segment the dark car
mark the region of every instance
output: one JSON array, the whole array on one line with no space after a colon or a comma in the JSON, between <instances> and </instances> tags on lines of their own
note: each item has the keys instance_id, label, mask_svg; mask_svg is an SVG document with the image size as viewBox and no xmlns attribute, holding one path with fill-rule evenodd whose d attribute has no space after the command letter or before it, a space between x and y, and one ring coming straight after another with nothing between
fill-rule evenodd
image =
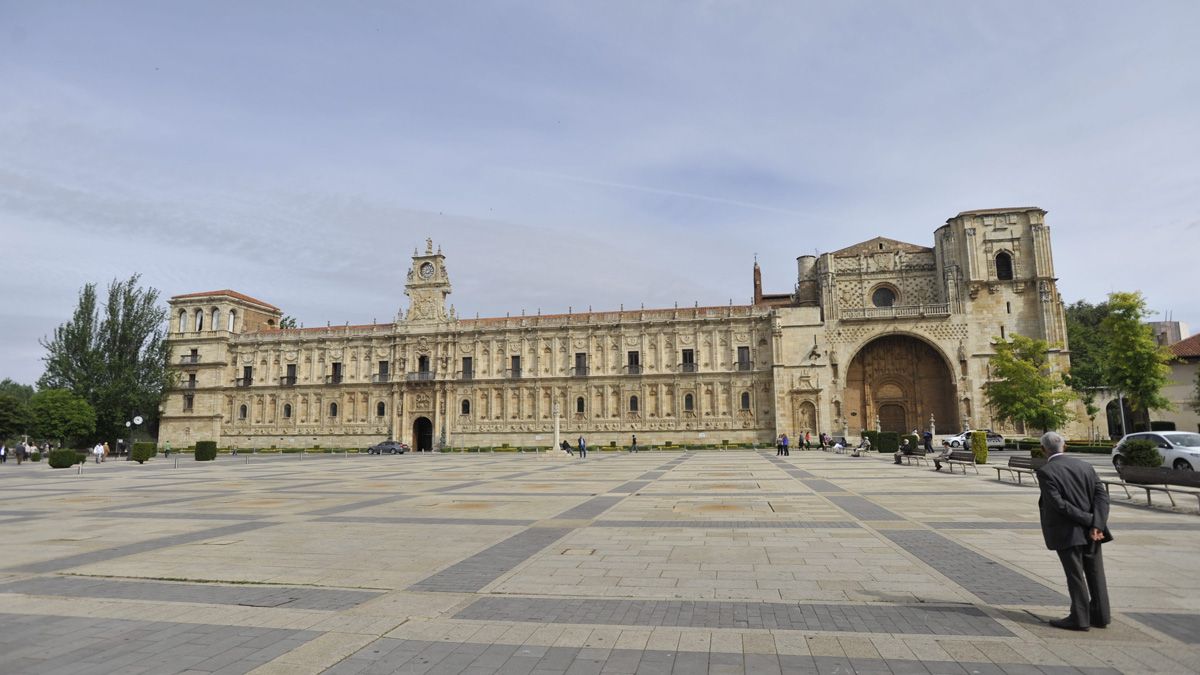
<instances>
[{"instance_id":1,"label":"dark car","mask_svg":"<svg viewBox=\"0 0 1200 675\"><path fill-rule=\"evenodd\" d=\"M405 443L394 441L384 441L368 448L367 452L370 454L403 454L409 450L409 446Z\"/></svg>"}]
</instances>

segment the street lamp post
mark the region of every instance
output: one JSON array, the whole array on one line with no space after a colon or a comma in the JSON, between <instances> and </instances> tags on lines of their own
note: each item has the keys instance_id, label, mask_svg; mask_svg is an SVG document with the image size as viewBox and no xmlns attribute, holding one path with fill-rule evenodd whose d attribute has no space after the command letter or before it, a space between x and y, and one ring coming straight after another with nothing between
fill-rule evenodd
<instances>
[{"instance_id":1,"label":"street lamp post","mask_svg":"<svg viewBox=\"0 0 1200 675\"><path fill-rule=\"evenodd\" d=\"M129 432L126 441L126 461L130 461L132 458L132 454L133 434L136 426L141 424L143 420L142 416L135 415L130 421L126 421L125 425Z\"/></svg>"}]
</instances>

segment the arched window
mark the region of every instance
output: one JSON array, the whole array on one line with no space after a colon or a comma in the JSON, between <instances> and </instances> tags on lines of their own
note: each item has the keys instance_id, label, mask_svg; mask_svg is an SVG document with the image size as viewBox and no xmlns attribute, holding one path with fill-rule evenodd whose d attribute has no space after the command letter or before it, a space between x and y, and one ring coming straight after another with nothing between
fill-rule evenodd
<instances>
[{"instance_id":1,"label":"arched window","mask_svg":"<svg viewBox=\"0 0 1200 675\"><path fill-rule=\"evenodd\" d=\"M178 327L178 332L186 332L187 326L187 314L185 310L180 310L179 314Z\"/></svg>"},{"instance_id":2,"label":"arched window","mask_svg":"<svg viewBox=\"0 0 1200 675\"><path fill-rule=\"evenodd\" d=\"M582 397L578 397L576 401L576 412L579 414L583 414L585 411L585 399Z\"/></svg>"},{"instance_id":3,"label":"arched window","mask_svg":"<svg viewBox=\"0 0 1200 675\"><path fill-rule=\"evenodd\" d=\"M384 417L386 412L386 408L385 403L381 401L377 403L376 409L376 413L377 417Z\"/></svg>"},{"instance_id":4,"label":"arched window","mask_svg":"<svg viewBox=\"0 0 1200 675\"><path fill-rule=\"evenodd\" d=\"M740 397L741 409L744 410L749 410L751 406L751 400L749 392L742 392Z\"/></svg>"},{"instance_id":5,"label":"arched window","mask_svg":"<svg viewBox=\"0 0 1200 675\"><path fill-rule=\"evenodd\" d=\"M220 310L214 307L211 311L211 319L210 330L214 331L218 330L221 324L220 319Z\"/></svg>"},{"instance_id":6,"label":"arched window","mask_svg":"<svg viewBox=\"0 0 1200 675\"><path fill-rule=\"evenodd\" d=\"M996 255L995 260L996 273L998 280L1010 280L1014 279L1012 258L1009 253L1002 251Z\"/></svg>"},{"instance_id":7,"label":"arched window","mask_svg":"<svg viewBox=\"0 0 1200 675\"><path fill-rule=\"evenodd\" d=\"M283 408L283 417L286 419L290 419L292 416L292 408L291 404L285 404Z\"/></svg>"},{"instance_id":8,"label":"arched window","mask_svg":"<svg viewBox=\"0 0 1200 675\"><path fill-rule=\"evenodd\" d=\"M338 408L337 403L329 403L329 417L336 418L338 414Z\"/></svg>"},{"instance_id":9,"label":"arched window","mask_svg":"<svg viewBox=\"0 0 1200 675\"><path fill-rule=\"evenodd\" d=\"M203 310L197 309L195 313L195 330L198 332L203 330L204 319L204 315Z\"/></svg>"},{"instance_id":10,"label":"arched window","mask_svg":"<svg viewBox=\"0 0 1200 675\"><path fill-rule=\"evenodd\" d=\"M469 415L471 412L471 403L469 399L463 399L461 402L461 415Z\"/></svg>"},{"instance_id":11,"label":"arched window","mask_svg":"<svg viewBox=\"0 0 1200 675\"><path fill-rule=\"evenodd\" d=\"M637 396L631 396L629 400L629 411L635 413L639 411L639 401Z\"/></svg>"},{"instance_id":12,"label":"arched window","mask_svg":"<svg viewBox=\"0 0 1200 675\"><path fill-rule=\"evenodd\" d=\"M248 414L248 410L247 405L243 404L239 406L239 420L245 420Z\"/></svg>"},{"instance_id":13,"label":"arched window","mask_svg":"<svg viewBox=\"0 0 1200 675\"><path fill-rule=\"evenodd\" d=\"M694 399L693 395L689 393L685 395L684 402L684 409L686 412L690 412L694 411Z\"/></svg>"},{"instance_id":14,"label":"arched window","mask_svg":"<svg viewBox=\"0 0 1200 675\"><path fill-rule=\"evenodd\" d=\"M228 316L228 325L227 330L230 332L234 332L236 320L236 314L235 310L230 310Z\"/></svg>"},{"instance_id":15,"label":"arched window","mask_svg":"<svg viewBox=\"0 0 1200 675\"><path fill-rule=\"evenodd\" d=\"M879 286L872 294L872 304L876 307L892 307L896 301L896 294L894 290L887 286Z\"/></svg>"}]
</instances>

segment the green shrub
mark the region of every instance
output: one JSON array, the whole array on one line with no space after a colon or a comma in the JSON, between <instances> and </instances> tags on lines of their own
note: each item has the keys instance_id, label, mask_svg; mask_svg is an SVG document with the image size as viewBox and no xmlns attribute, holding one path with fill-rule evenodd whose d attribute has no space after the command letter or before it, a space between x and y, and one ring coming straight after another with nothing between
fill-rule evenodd
<instances>
[{"instance_id":1,"label":"green shrub","mask_svg":"<svg viewBox=\"0 0 1200 675\"><path fill-rule=\"evenodd\" d=\"M215 441L197 441L194 454L195 461L212 461L216 459L217 453L217 445Z\"/></svg>"},{"instance_id":2,"label":"green shrub","mask_svg":"<svg viewBox=\"0 0 1200 675\"><path fill-rule=\"evenodd\" d=\"M664 443L664 447L670 448L673 445L673 442L670 440L666 440Z\"/></svg>"},{"instance_id":3,"label":"green shrub","mask_svg":"<svg viewBox=\"0 0 1200 675\"><path fill-rule=\"evenodd\" d=\"M157 455L157 451L156 444L152 442L135 442L132 447L130 458L140 464L149 459Z\"/></svg>"},{"instance_id":4,"label":"green shrub","mask_svg":"<svg viewBox=\"0 0 1200 675\"><path fill-rule=\"evenodd\" d=\"M85 464L91 458L91 454L87 452L74 451L75 453L75 457L74 464Z\"/></svg>"},{"instance_id":5,"label":"green shrub","mask_svg":"<svg viewBox=\"0 0 1200 675\"><path fill-rule=\"evenodd\" d=\"M285 454L293 454L305 452L303 448L284 448L280 451Z\"/></svg>"},{"instance_id":6,"label":"green shrub","mask_svg":"<svg viewBox=\"0 0 1200 675\"><path fill-rule=\"evenodd\" d=\"M40 462L41 458L41 453L38 451L33 451L29 457L30 461L35 462Z\"/></svg>"},{"instance_id":7,"label":"green shrub","mask_svg":"<svg viewBox=\"0 0 1200 675\"><path fill-rule=\"evenodd\" d=\"M68 468L77 463L77 454L74 450L66 449L61 449L57 450L51 450L48 455L48 463L51 468ZM84 460L86 460L87 455L83 454Z\"/></svg>"},{"instance_id":8,"label":"green shrub","mask_svg":"<svg viewBox=\"0 0 1200 675\"><path fill-rule=\"evenodd\" d=\"M1162 467L1163 458L1153 441L1138 439L1129 442L1122 447L1120 452L1121 464L1130 466L1149 467Z\"/></svg>"},{"instance_id":9,"label":"green shrub","mask_svg":"<svg viewBox=\"0 0 1200 675\"><path fill-rule=\"evenodd\" d=\"M985 431L973 431L970 437L970 449L974 455L976 464L986 464L988 456L987 435Z\"/></svg>"},{"instance_id":10,"label":"green shrub","mask_svg":"<svg viewBox=\"0 0 1200 675\"><path fill-rule=\"evenodd\" d=\"M878 434L878 445L875 446L878 452L895 453L899 448L900 440L900 434L897 432L885 431Z\"/></svg>"}]
</instances>

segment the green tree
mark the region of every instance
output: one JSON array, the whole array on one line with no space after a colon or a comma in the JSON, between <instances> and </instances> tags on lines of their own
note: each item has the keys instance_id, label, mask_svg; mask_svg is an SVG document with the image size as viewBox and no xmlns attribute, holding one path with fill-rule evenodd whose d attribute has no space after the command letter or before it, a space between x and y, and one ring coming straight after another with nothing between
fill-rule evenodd
<instances>
[{"instance_id":1,"label":"green tree","mask_svg":"<svg viewBox=\"0 0 1200 675\"><path fill-rule=\"evenodd\" d=\"M64 389L43 389L34 395L29 403L30 415L30 430L35 438L56 440L63 443L68 443L88 439L96 430L96 414L92 407L82 397Z\"/></svg>"},{"instance_id":2,"label":"green tree","mask_svg":"<svg viewBox=\"0 0 1200 675\"><path fill-rule=\"evenodd\" d=\"M27 432L29 419L27 403L9 392L0 392L0 441L14 437Z\"/></svg>"},{"instance_id":3,"label":"green tree","mask_svg":"<svg viewBox=\"0 0 1200 675\"><path fill-rule=\"evenodd\" d=\"M13 396L23 403L28 403L34 392L34 387L18 383L9 378L5 378L0 383L0 394L8 394Z\"/></svg>"},{"instance_id":4,"label":"green tree","mask_svg":"<svg viewBox=\"0 0 1200 675\"><path fill-rule=\"evenodd\" d=\"M1064 380L1079 396L1085 406L1089 420L1094 424L1095 417L1101 410L1096 404L1096 390L1107 387L1106 376L1103 365L1105 345L1101 324L1110 312L1108 303L1104 302L1094 305L1086 301L1078 301L1065 308L1065 314L1071 364L1070 371L1063 376Z\"/></svg>"},{"instance_id":5,"label":"green tree","mask_svg":"<svg viewBox=\"0 0 1200 675\"><path fill-rule=\"evenodd\" d=\"M297 320L293 317L289 315L284 315L281 319L279 323L279 329L293 329L298 327Z\"/></svg>"},{"instance_id":6,"label":"green tree","mask_svg":"<svg viewBox=\"0 0 1200 675\"><path fill-rule=\"evenodd\" d=\"M135 415L142 415L151 431L156 428L159 405L173 377L166 365L170 351L165 341L166 309L158 304L158 290L138 287L139 276L135 275L126 280L113 280L103 307L97 305L96 284L86 284L80 293L79 301L71 320L57 328L52 339L41 342L47 353L44 359L46 370L39 382L39 388L68 389L88 402L94 408L96 419L95 431L102 439L126 436L124 423Z\"/></svg>"},{"instance_id":7,"label":"green tree","mask_svg":"<svg viewBox=\"0 0 1200 675\"><path fill-rule=\"evenodd\" d=\"M1057 428L1072 419L1068 407L1074 396L1066 387L1058 373L1053 372L1049 366L1047 342L1016 334L1011 339L994 341L995 353L990 360L991 380L984 385L985 397L999 419L1010 422L1020 422L1028 426L1046 431Z\"/></svg>"},{"instance_id":8,"label":"green tree","mask_svg":"<svg viewBox=\"0 0 1200 675\"><path fill-rule=\"evenodd\" d=\"M1123 394L1133 410L1146 412L1170 407L1170 403L1161 393L1162 388L1168 384L1170 352L1156 342L1149 326L1142 322L1147 313L1144 299L1140 293L1114 292L1108 297L1109 314L1100 322L1104 344L1102 365L1105 384Z\"/></svg>"}]
</instances>

